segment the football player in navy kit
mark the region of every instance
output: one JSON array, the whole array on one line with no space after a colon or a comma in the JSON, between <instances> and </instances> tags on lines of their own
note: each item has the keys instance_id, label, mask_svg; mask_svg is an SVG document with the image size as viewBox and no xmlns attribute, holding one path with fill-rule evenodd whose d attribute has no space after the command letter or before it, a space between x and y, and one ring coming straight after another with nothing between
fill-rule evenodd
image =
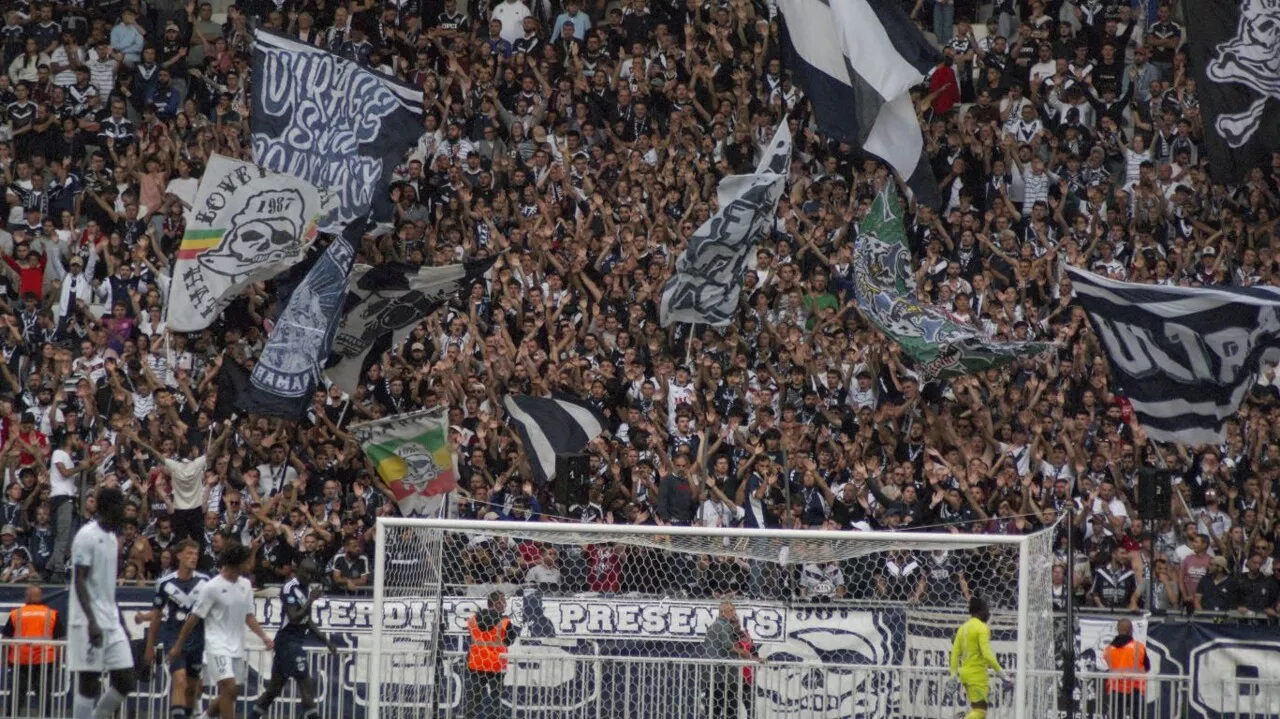
<instances>
[{"instance_id":1,"label":"football player in navy kit","mask_svg":"<svg viewBox=\"0 0 1280 719\"><path fill-rule=\"evenodd\" d=\"M148 666L154 663L157 641L171 649L190 612L195 606L201 589L209 579L208 575L195 571L201 555L199 543L189 539L179 543L177 554L178 569L158 579L146 644L144 659ZM177 659L169 662L172 692L170 716L174 719L186 719L194 715L196 705L201 693L201 672L203 667L204 633L201 627L191 632Z\"/></svg>"},{"instance_id":2,"label":"football player in navy kit","mask_svg":"<svg viewBox=\"0 0 1280 719\"><path fill-rule=\"evenodd\" d=\"M303 719L315 719L320 715L315 706L314 689L305 652L305 639L308 633L314 634L327 648L331 655L337 653L334 644L318 630L312 618L312 605L321 595L321 586L310 586L320 573L319 566L313 558L303 558L296 563L295 576L284 584L281 595L286 619L276 635L270 682L252 708L250 716L259 719L266 716L272 703L280 694L289 678L297 680L303 711Z\"/></svg>"}]
</instances>

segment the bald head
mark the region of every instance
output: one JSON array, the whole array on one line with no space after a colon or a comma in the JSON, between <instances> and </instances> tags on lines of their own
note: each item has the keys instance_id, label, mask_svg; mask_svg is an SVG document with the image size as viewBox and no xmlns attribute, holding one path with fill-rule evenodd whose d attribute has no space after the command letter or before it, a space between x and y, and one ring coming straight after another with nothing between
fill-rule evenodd
<instances>
[{"instance_id":1,"label":"bald head","mask_svg":"<svg viewBox=\"0 0 1280 719\"><path fill-rule=\"evenodd\" d=\"M43 604L43 594L41 586L30 586L26 588L25 595L25 604Z\"/></svg>"},{"instance_id":2,"label":"bald head","mask_svg":"<svg viewBox=\"0 0 1280 719\"><path fill-rule=\"evenodd\" d=\"M1117 624L1117 636L1132 636L1132 624L1130 620L1126 619L1120 619Z\"/></svg>"}]
</instances>

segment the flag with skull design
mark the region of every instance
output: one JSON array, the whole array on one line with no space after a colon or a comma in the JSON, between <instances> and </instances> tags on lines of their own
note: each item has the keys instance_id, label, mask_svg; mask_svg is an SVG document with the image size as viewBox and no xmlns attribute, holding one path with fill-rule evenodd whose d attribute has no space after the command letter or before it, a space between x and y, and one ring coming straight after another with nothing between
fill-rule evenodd
<instances>
[{"instance_id":1,"label":"flag with skull design","mask_svg":"<svg viewBox=\"0 0 1280 719\"><path fill-rule=\"evenodd\" d=\"M1271 164L1272 152L1280 152L1280 60L1280 0L1196 0L1185 5L1188 27L1196 29L1188 34L1189 68L1195 68L1195 91L1177 95L1185 110L1198 109L1202 116L1210 173L1215 182L1240 183L1253 168Z\"/></svg>"},{"instance_id":2,"label":"flag with skull design","mask_svg":"<svg viewBox=\"0 0 1280 719\"><path fill-rule=\"evenodd\" d=\"M184 235L178 248L170 284L167 321L170 329L183 332L201 331L214 322L222 311L246 286L269 279L302 260L317 235L317 221L337 207L337 196L318 190L304 180L267 171L253 164L214 154L210 159L188 214Z\"/></svg>"},{"instance_id":3,"label":"flag with skull design","mask_svg":"<svg viewBox=\"0 0 1280 719\"><path fill-rule=\"evenodd\" d=\"M374 466L379 476L386 485L404 516L437 516L448 494L457 487L453 453L447 439L448 416L435 408L408 414L390 417L353 426L350 430Z\"/></svg>"}]
</instances>

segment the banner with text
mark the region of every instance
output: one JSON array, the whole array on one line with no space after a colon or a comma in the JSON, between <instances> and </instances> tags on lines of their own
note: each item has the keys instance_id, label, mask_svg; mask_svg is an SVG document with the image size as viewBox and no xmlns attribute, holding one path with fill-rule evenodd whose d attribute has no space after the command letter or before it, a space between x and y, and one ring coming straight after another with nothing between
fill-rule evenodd
<instances>
[{"instance_id":1,"label":"banner with text","mask_svg":"<svg viewBox=\"0 0 1280 719\"><path fill-rule=\"evenodd\" d=\"M950 716L957 688L942 681L909 678L905 684L858 667L899 666L925 670L945 664L957 615L740 601L739 616L769 662L757 669L757 716L803 717L821 707L825 715L877 719ZM716 617L718 601L589 596L543 597L537 593L513 592L507 612L522 633L510 656L519 669L507 678L507 698L518 696L522 711L503 715L529 719L567 708L565 702L594 706L598 701L668 702L673 695L672 672L636 672L629 663L589 662L592 657L625 656L680 659L700 658L705 630ZM1135 637L1147 642L1154 676L1189 676L1186 719L1226 719L1237 716L1280 716L1280 631L1280 627L1264 625L1224 625L1193 622L1151 623L1135 620ZM444 610L444 659L440 671L439 702L457 715L462 710L465 664L466 619L485 603L482 590L474 596L450 596L439 605L427 598L386 602L383 631L401 638L420 632L421 641L398 643L397 661L406 667L426 655L425 640L438 625L436 606ZM318 646L310 658L319 703L338 702L344 717L363 718L367 699L367 666L349 652L330 659ZM316 601L313 615L319 627L342 647L369 651L374 621L371 598L333 596ZM1101 652L1114 634L1116 617L1081 617L1077 640L1080 671L1101 671ZM117 594L126 628L134 640L144 637L145 626L136 617L150 609L153 588L121 588ZM1015 669L1016 635L1010 622L993 620L992 647L1008 670ZM280 627L284 613L278 597L257 598L256 616L271 635ZM1147 689L1148 716L1170 716L1177 700L1153 681ZM168 678L162 670L151 683L142 685L132 702L152 702L168 695ZM521 657L582 657L580 670L567 672L552 664L539 671L536 660ZM270 653L251 653L252 688L270 676ZM0 615L23 604L22 586L0 586ZM1080 719L1105 719L1101 697L1081 695ZM392 687L403 698L424 699L421 687ZM68 594L53 592L46 598L54 609L65 610ZM673 707L670 717L691 719L694 701L683 711ZM1008 706L1013 697L994 692L993 706ZM261 650L255 637L248 637L250 650ZM281 702L296 702L288 692Z\"/></svg>"}]
</instances>

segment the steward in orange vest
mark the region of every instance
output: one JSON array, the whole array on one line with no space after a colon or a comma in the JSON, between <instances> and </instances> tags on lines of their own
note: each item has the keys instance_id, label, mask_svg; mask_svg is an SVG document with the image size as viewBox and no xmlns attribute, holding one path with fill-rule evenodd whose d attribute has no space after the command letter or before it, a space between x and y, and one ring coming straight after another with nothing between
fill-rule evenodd
<instances>
[{"instance_id":1,"label":"steward in orange vest","mask_svg":"<svg viewBox=\"0 0 1280 719\"><path fill-rule=\"evenodd\" d=\"M33 640L47 640L65 636L65 630L60 623L63 619L60 614L43 603L42 590L37 585L26 589L25 605L9 612L9 620L3 631L3 636L8 639L18 640L10 644L7 654L8 663L18 665L48 664L54 661L56 654L56 646L38 643Z\"/></svg>"},{"instance_id":2,"label":"steward in orange vest","mask_svg":"<svg viewBox=\"0 0 1280 719\"><path fill-rule=\"evenodd\" d=\"M1107 701L1111 709L1110 715L1134 718L1143 716L1146 708L1145 696L1146 680L1133 675L1144 675L1150 671L1150 664L1145 645L1132 637L1132 625L1129 619L1121 619L1117 625L1117 635L1103 653L1110 675L1127 675L1121 678L1107 679L1105 685Z\"/></svg>"},{"instance_id":3,"label":"steward in orange vest","mask_svg":"<svg viewBox=\"0 0 1280 719\"><path fill-rule=\"evenodd\" d=\"M26 589L25 605L10 612L8 621L0 632L11 643L5 657L13 677L11 685L14 692L10 708L26 707L39 716L52 716L50 702L58 651L47 640L66 638L64 615L44 605L41 587L31 586ZM34 705L28 706L33 690L36 696Z\"/></svg>"},{"instance_id":4,"label":"steward in orange vest","mask_svg":"<svg viewBox=\"0 0 1280 719\"><path fill-rule=\"evenodd\" d=\"M506 597L501 591L494 591L489 595L486 609L479 610L469 619L467 624L470 640L467 663L467 701L470 712L466 715L478 719L489 719L500 715L503 688L503 674L507 666L507 651L518 635L518 628L512 625L511 620L503 615L506 608Z\"/></svg>"},{"instance_id":5,"label":"steward in orange vest","mask_svg":"<svg viewBox=\"0 0 1280 719\"><path fill-rule=\"evenodd\" d=\"M471 641L468 656L468 669L477 672L499 673L505 670L507 647L514 642L518 631L502 613L506 607L505 595L499 591L495 591L489 596L487 609L478 610L468 621L468 629Z\"/></svg>"}]
</instances>

